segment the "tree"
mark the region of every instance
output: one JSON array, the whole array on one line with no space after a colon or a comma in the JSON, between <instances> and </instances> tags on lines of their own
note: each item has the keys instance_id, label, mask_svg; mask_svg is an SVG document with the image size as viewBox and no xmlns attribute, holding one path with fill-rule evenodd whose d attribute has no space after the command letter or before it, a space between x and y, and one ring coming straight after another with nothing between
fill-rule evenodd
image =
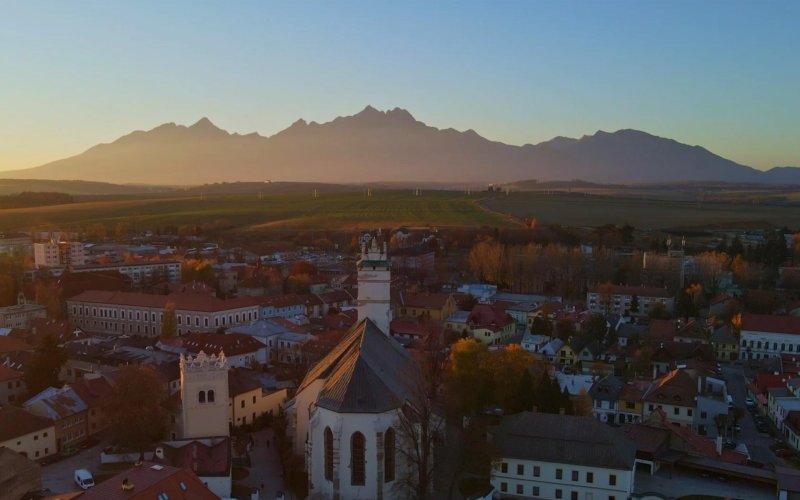
<instances>
[{"instance_id":1,"label":"tree","mask_svg":"<svg viewBox=\"0 0 800 500\"><path fill-rule=\"evenodd\" d=\"M112 439L117 445L142 452L153 444L164 438L168 430L167 410L161 405L167 399L167 394L155 369L147 365L124 365L119 371L112 389L102 406L112 434Z\"/></svg>"},{"instance_id":2,"label":"tree","mask_svg":"<svg viewBox=\"0 0 800 500\"><path fill-rule=\"evenodd\" d=\"M540 316L536 316L533 321L531 328L531 332L538 335L551 336L553 333L553 325L551 321L546 318Z\"/></svg>"},{"instance_id":3,"label":"tree","mask_svg":"<svg viewBox=\"0 0 800 500\"><path fill-rule=\"evenodd\" d=\"M513 393L505 409L507 413L512 414L524 411L531 411L535 401L535 389L533 377L529 369L523 371L519 381L514 388Z\"/></svg>"},{"instance_id":4,"label":"tree","mask_svg":"<svg viewBox=\"0 0 800 500\"><path fill-rule=\"evenodd\" d=\"M493 401L497 403L508 413L514 413L510 410L515 404L518 388L511 382L521 380L523 373L529 370L534 360L531 354L526 351L518 344L512 344L503 349L489 353L486 363L487 372L491 378L493 387L491 394Z\"/></svg>"},{"instance_id":5,"label":"tree","mask_svg":"<svg viewBox=\"0 0 800 500\"><path fill-rule=\"evenodd\" d=\"M583 416L592 415L593 403L592 398L584 388L581 388L579 393L576 397L574 402L574 406L573 410L575 415Z\"/></svg>"},{"instance_id":6,"label":"tree","mask_svg":"<svg viewBox=\"0 0 800 500\"><path fill-rule=\"evenodd\" d=\"M472 295L468 293L459 300L457 305L459 310L464 311L471 311L478 302L477 298Z\"/></svg>"},{"instance_id":7,"label":"tree","mask_svg":"<svg viewBox=\"0 0 800 500\"><path fill-rule=\"evenodd\" d=\"M63 365L67 360L67 355L63 348L59 347L57 338L53 335L46 335L42 339L40 344L30 359L24 376L26 385L29 391L33 393L37 393L51 386L56 387L60 386L59 376L60 370Z\"/></svg>"},{"instance_id":8,"label":"tree","mask_svg":"<svg viewBox=\"0 0 800 500\"><path fill-rule=\"evenodd\" d=\"M630 307L630 312L634 314L638 313L640 308L638 295L633 294L635 295L632 296Z\"/></svg>"},{"instance_id":9,"label":"tree","mask_svg":"<svg viewBox=\"0 0 800 500\"><path fill-rule=\"evenodd\" d=\"M0 274L0 306L9 306L17 303L17 284L15 279L11 275L3 273L4 274Z\"/></svg>"},{"instance_id":10,"label":"tree","mask_svg":"<svg viewBox=\"0 0 800 500\"><path fill-rule=\"evenodd\" d=\"M478 414L490 402L492 389L491 383L492 379L487 368L487 362L489 353L486 345L471 338L458 340L451 348L446 377L446 386L448 391L449 411L457 416Z\"/></svg>"},{"instance_id":11,"label":"tree","mask_svg":"<svg viewBox=\"0 0 800 500\"><path fill-rule=\"evenodd\" d=\"M669 313L668 313L665 305L661 303L657 303L650 309L649 316L652 319L669 319Z\"/></svg>"},{"instance_id":12,"label":"tree","mask_svg":"<svg viewBox=\"0 0 800 500\"><path fill-rule=\"evenodd\" d=\"M174 302L169 301L165 306L163 312L161 330L161 340L167 341L176 337L177 335L177 322Z\"/></svg>"}]
</instances>

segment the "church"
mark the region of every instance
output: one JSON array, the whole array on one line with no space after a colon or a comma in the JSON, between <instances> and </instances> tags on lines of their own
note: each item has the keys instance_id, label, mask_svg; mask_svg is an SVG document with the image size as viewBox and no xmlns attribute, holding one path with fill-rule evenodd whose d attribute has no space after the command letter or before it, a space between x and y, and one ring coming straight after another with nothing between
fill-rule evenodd
<instances>
[{"instance_id":1,"label":"church","mask_svg":"<svg viewBox=\"0 0 800 500\"><path fill-rule=\"evenodd\" d=\"M402 411L412 399L410 382L418 372L419 367L402 346L389 335L391 265L385 244L380 248L374 238L369 247L364 247L358 265L358 302L359 322L346 334L341 343L310 370L299 387L296 396L286 407L295 455L304 456L309 482L309 497L313 499L377 499L406 498L401 480L412 472L403 452L404 439L399 425Z\"/></svg>"}]
</instances>

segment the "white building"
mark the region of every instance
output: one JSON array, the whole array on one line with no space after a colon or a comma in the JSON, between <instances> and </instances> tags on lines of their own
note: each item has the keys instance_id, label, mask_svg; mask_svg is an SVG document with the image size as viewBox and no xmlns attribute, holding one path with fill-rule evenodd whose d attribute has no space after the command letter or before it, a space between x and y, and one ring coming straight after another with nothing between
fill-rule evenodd
<instances>
[{"instance_id":1,"label":"white building","mask_svg":"<svg viewBox=\"0 0 800 500\"><path fill-rule=\"evenodd\" d=\"M418 366L402 346L388 334L390 266L384 250L380 252L374 240L369 251L364 250L359 266L359 321L333 350L310 370L299 387L296 396L287 406L295 454L304 456L309 479L309 498L344 499L354 498L375 499L409 498L409 491L403 491L402 478L411 473L413 466L406 461L400 450L409 443L400 430L402 410L413 411L412 384L420 378Z\"/></svg>"},{"instance_id":2,"label":"white building","mask_svg":"<svg viewBox=\"0 0 800 500\"><path fill-rule=\"evenodd\" d=\"M745 360L762 359L779 356L783 354L796 355L800 354L800 317L794 316L780 316L744 313L742 317L739 354L741 359Z\"/></svg>"},{"instance_id":3,"label":"white building","mask_svg":"<svg viewBox=\"0 0 800 500\"><path fill-rule=\"evenodd\" d=\"M36 304L18 304L13 306L0 307L0 327L14 329L28 329L33 319L38 318L47 318L46 306Z\"/></svg>"},{"instance_id":4,"label":"white building","mask_svg":"<svg viewBox=\"0 0 800 500\"><path fill-rule=\"evenodd\" d=\"M140 261L142 262L119 263L78 265L76 264L72 266L71 271L75 273L86 272L109 271L116 271L129 277L133 286L138 287L143 284L147 283L154 284L162 282L176 283L180 283L181 279L181 263L178 261Z\"/></svg>"},{"instance_id":5,"label":"white building","mask_svg":"<svg viewBox=\"0 0 800 500\"><path fill-rule=\"evenodd\" d=\"M674 308L674 298L665 288L640 287L605 284L587 292L587 308L591 313L616 314L624 314L629 311L632 315L647 316L654 307L659 304L665 308L666 312L671 313Z\"/></svg>"},{"instance_id":6,"label":"white building","mask_svg":"<svg viewBox=\"0 0 800 500\"><path fill-rule=\"evenodd\" d=\"M87 258L85 248L81 242L58 241L52 240L44 243L34 243L34 257L36 267L48 267L52 268L85 265Z\"/></svg>"},{"instance_id":7,"label":"white building","mask_svg":"<svg viewBox=\"0 0 800 500\"><path fill-rule=\"evenodd\" d=\"M619 430L589 417L523 412L503 418L501 424L490 432L490 439L500 458L494 462L491 474L491 484L502 497L582 500L586 499L619 500L628 499L634 490L636 444Z\"/></svg>"}]
</instances>

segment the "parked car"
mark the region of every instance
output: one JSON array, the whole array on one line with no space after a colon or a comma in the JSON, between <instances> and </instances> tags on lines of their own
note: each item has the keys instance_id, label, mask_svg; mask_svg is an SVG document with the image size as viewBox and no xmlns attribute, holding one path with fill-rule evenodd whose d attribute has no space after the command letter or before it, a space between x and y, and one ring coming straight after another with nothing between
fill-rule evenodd
<instances>
[{"instance_id":1,"label":"parked car","mask_svg":"<svg viewBox=\"0 0 800 500\"><path fill-rule=\"evenodd\" d=\"M755 407L755 402L751 397L747 397L745 400L745 403L748 408L753 407Z\"/></svg>"},{"instance_id":2,"label":"parked car","mask_svg":"<svg viewBox=\"0 0 800 500\"><path fill-rule=\"evenodd\" d=\"M731 449L735 449L737 445L735 442L731 441L726 441L728 442L723 443L724 448Z\"/></svg>"},{"instance_id":3,"label":"parked car","mask_svg":"<svg viewBox=\"0 0 800 500\"><path fill-rule=\"evenodd\" d=\"M72 447L66 447L61 450L60 455L63 457L69 457L74 455L78 453L79 449Z\"/></svg>"},{"instance_id":4,"label":"parked car","mask_svg":"<svg viewBox=\"0 0 800 500\"><path fill-rule=\"evenodd\" d=\"M86 469L76 469L74 472L74 481L81 489L86 490L90 488L95 486L94 480L92 474Z\"/></svg>"}]
</instances>

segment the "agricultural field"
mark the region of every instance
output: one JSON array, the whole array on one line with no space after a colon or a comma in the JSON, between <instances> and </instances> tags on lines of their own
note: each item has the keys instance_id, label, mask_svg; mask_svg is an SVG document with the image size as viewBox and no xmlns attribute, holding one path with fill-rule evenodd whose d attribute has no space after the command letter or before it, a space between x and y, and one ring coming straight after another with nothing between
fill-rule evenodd
<instances>
[{"instance_id":1,"label":"agricultural field","mask_svg":"<svg viewBox=\"0 0 800 500\"><path fill-rule=\"evenodd\" d=\"M670 199L600 196L578 193L513 192L507 195L495 195L479 202L485 207L496 212L524 219L535 218L539 225L559 224L566 226L585 226L594 227L605 224L628 224L641 229L698 229L712 226L744 229L771 225L780 227L785 226L796 228L800 227L800 206L759 204L755 203L736 203L689 201Z\"/></svg>"},{"instance_id":2,"label":"agricultural field","mask_svg":"<svg viewBox=\"0 0 800 500\"><path fill-rule=\"evenodd\" d=\"M260 197L257 193L237 195L213 195L93 201L33 208L0 210L0 231L27 230L36 227L78 228L100 223L112 229L120 222L129 222L140 228L171 225L199 225L210 224L242 231L258 231L276 228L319 229L340 229L371 228L383 226L444 227L483 226L501 227L519 224L507 217L485 210L476 202L481 196L452 191L426 191L420 196L414 196L410 190L385 191L373 190L371 198L364 191L347 193L320 193L317 199L311 193L264 195Z\"/></svg>"}]
</instances>

